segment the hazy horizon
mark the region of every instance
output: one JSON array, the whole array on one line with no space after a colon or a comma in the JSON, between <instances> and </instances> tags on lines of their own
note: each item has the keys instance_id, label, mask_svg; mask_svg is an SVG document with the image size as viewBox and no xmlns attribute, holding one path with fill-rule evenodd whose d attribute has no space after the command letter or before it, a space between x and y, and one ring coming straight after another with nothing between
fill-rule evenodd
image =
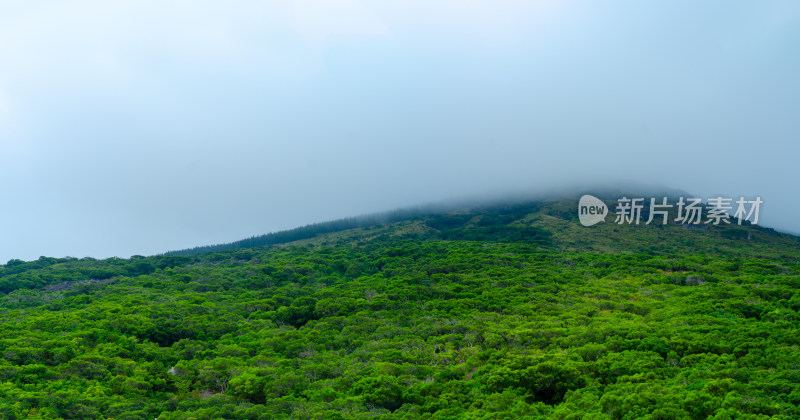
<instances>
[{"instance_id":1,"label":"hazy horizon","mask_svg":"<svg viewBox=\"0 0 800 420\"><path fill-rule=\"evenodd\" d=\"M461 2L453 0L404 2L343 0L244 1L235 3L71 0L8 4L0 20L0 172L4 198L0 221L0 261L43 257L127 257L221 243L318 222L465 197L550 189L568 185L618 185L627 181L685 190L698 196L760 196L764 201L759 225L800 233L800 200L791 173L800 151L796 138L800 128L800 4L790 1L669 3L504 0Z\"/></svg>"}]
</instances>

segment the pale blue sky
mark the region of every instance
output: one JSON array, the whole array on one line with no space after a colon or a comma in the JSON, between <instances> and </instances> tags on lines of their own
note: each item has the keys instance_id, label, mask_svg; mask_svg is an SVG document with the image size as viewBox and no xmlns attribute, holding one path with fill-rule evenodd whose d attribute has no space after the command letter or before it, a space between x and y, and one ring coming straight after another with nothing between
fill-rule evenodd
<instances>
[{"instance_id":1,"label":"pale blue sky","mask_svg":"<svg viewBox=\"0 0 800 420\"><path fill-rule=\"evenodd\" d=\"M124 257L228 241L299 225L460 196L584 183L631 181L666 185L702 195L763 196L762 224L800 233L797 163L800 114L800 2L705 2L448 0L374 1L340 0L248 1L3 1L0 14L0 233L0 261L51 256Z\"/></svg>"}]
</instances>

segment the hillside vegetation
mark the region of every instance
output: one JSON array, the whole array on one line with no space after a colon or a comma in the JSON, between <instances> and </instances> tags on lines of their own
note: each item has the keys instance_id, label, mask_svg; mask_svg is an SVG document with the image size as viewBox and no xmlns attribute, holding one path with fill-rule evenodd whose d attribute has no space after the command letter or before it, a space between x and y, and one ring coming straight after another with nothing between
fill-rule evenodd
<instances>
[{"instance_id":1,"label":"hillside vegetation","mask_svg":"<svg viewBox=\"0 0 800 420\"><path fill-rule=\"evenodd\" d=\"M337 225L314 225L256 242L183 251L158 256L103 260L43 257L31 262L12 260L0 268L0 417L7 419L47 418L118 419L344 419L367 418L447 419L585 418L604 419L800 419L800 240L759 226L736 225L691 229L676 225L619 225L608 222L587 228L578 223L574 199L486 205L440 213L430 211L402 212L378 219L350 219Z\"/></svg>"}]
</instances>

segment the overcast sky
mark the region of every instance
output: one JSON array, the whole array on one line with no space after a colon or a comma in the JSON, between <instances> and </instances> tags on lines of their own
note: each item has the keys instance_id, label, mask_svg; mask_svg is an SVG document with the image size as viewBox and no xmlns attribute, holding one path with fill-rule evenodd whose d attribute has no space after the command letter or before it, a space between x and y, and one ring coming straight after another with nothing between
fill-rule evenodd
<instances>
[{"instance_id":1,"label":"overcast sky","mask_svg":"<svg viewBox=\"0 0 800 420\"><path fill-rule=\"evenodd\" d=\"M131 0L0 1L0 261L55 256L125 257L223 242L315 222L468 195L540 188L566 183L635 181L661 184L707 197L716 194L762 196L762 224L800 233L798 173L800 113L800 3L795 1L642 1L380 0L181 1Z\"/></svg>"}]
</instances>

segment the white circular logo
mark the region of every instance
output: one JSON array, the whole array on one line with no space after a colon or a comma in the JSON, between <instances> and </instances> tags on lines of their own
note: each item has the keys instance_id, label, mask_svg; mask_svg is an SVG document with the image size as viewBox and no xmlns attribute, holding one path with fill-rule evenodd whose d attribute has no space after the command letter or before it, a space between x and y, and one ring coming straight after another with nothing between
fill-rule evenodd
<instances>
[{"instance_id":1,"label":"white circular logo","mask_svg":"<svg viewBox=\"0 0 800 420\"><path fill-rule=\"evenodd\" d=\"M600 222L604 222L608 213L608 209L605 203L599 199L591 195L585 195L580 198L578 206L579 220L583 226L591 226Z\"/></svg>"}]
</instances>

